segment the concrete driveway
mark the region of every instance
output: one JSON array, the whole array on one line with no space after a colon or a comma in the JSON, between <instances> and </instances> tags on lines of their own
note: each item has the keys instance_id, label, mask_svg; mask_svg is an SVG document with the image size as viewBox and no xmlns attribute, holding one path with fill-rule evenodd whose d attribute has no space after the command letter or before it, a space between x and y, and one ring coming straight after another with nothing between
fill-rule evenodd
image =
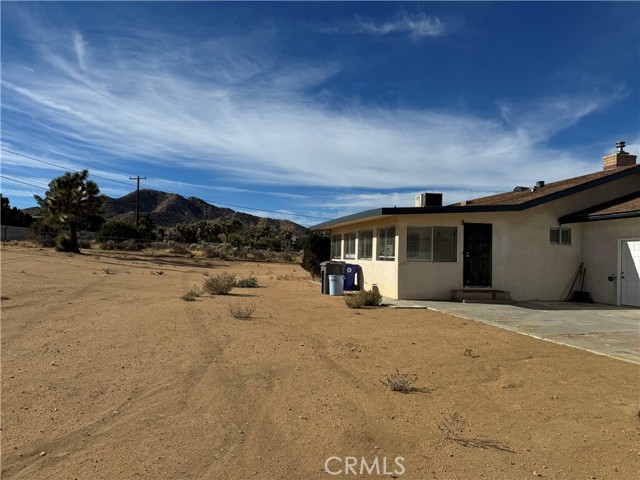
<instances>
[{"instance_id":1,"label":"concrete driveway","mask_svg":"<svg viewBox=\"0 0 640 480\"><path fill-rule=\"evenodd\" d=\"M527 302L510 304L492 303L466 303L439 301L403 301L390 300L383 303L396 308L427 308L481 322L541 339L584 349L592 352L640 364L640 309L632 307L620 307L598 304L584 304L564 302Z\"/></svg>"}]
</instances>

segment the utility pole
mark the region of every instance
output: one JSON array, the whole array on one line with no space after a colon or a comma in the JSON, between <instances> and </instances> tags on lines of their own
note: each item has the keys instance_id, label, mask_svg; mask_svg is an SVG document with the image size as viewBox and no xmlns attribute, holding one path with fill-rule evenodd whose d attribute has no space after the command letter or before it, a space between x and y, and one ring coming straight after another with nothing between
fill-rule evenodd
<instances>
[{"instance_id":1,"label":"utility pole","mask_svg":"<svg viewBox=\"0 0 640 480\"><path fill-rule=\"evenodd\" d=\"M130 177L128 178L132 180L135 179L137 180L136 201L136 219L135 224L136 228L138 227L139 223L139 201L140 185L140 181L141 179L145 180L147 178L138 176L136 177Z\"/></svg>"}]
</instances>

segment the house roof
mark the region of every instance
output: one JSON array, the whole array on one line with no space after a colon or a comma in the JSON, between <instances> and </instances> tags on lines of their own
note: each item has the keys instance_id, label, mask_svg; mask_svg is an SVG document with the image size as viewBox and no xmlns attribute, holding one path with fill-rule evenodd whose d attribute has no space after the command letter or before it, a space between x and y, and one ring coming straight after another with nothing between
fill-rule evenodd
<instances>
[{"instance_id":1,"label":"house roof","mask_svg":"<svg viewBox=\"0 0 640 480\"><path fill-rule=\"evenodd\" d=\"M523 191L512 191L467 201L466 205L521 205L547 198L552 196L551 200L558 198L557 194L571 194L584 189L593 187L620 177L620 173L625 173L629 170L635 171L639 169L640 165L633 165L625 167L621 167L614 169L601 171L560 181L549 183L540 188L528 188ZM464 201L453 205L464 205Z\"/></svg>"},{"instance_id":2,"label":"house roof","mask_svg":"<svg viewBox=\"0 0 640 480\"><path fill-rule=\"evenodd\" d=\"M562 224L613 219L624 218L640 217L640 191L610 201L561 217L558 221Z\"/></svg>"},{"instance_id":3,"label":"house roof","mask_svg":"<svg viewBox=\"0 0 640 480\"><path fill-rule=\"evenodd\" d=\"M439 213L521 211L613 181L640 172L640 164L594 172L593 173L556 182L549 183L542 187L502 193L445 206L433 207L409 207L377 208L338 218L313 226L311 230L320 230L327 229L341 225L382 216L394 215L434 214Z\"/></svg>"}]
</instances>

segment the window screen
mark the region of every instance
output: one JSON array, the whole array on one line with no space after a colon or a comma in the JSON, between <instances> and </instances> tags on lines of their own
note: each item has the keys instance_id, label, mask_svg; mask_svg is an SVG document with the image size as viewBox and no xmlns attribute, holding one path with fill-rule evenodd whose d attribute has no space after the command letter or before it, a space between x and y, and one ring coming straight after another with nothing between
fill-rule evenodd
<instances>
[{"instance_id":1,"label":"window screen","mask_svg":"<svg viewBox=\"0 0 640 480\"><path fill-rule=\"evenodd\" d=\"M373 230L366 230L358 232L358 259L372 259L372 250Z\"/></svg>"},{"instance_id":2,"label":"window screen","mask_svg":"<svg viewBox=\"0 0 640 480\"><path fill-rule=\"evenodd\" d=\"M342 236L340 235L332 235L331 238L331 258L334 259L340 259L342 254L341 249L341 242Z\"/></svg>"},{"instance_id":3,"label":"window screen","mask_svg":"<svg viewBox=\"0 0 640 480\"><path fill-rule=\"evenodd\" d=\"M356 233L348 233L344 235L344 259L355 259L356 245Z\"/></svg>"},{"instance_id":4,"label":"window screen","mask_svg":"<svg viewBox=\"0 0 640 480\"><path fill-rule=\"evenodd\" d=\"M457 227L443 227L433 226L433 262L457 262Z\"/></svg>"},{"instance_id":5,"label":"window screen","mask_svg":"<svg viewBox=\"0 0 640 480\"><path fill-rule=\"evenodd\" d=\"M407 260L421 260L430 261L432 258L432 227L413 227L409 226L407 232Z\"/></svg>"},{"instance_id":6,"label":"window screen","mask_svg":"<svg viewBox=\"0 0 640 480\"><path fill-rule=\"evenodd\" d=\"M378 229L378 260L395 260L395 227L385 227Z\"/></svg>"}]
</instances>

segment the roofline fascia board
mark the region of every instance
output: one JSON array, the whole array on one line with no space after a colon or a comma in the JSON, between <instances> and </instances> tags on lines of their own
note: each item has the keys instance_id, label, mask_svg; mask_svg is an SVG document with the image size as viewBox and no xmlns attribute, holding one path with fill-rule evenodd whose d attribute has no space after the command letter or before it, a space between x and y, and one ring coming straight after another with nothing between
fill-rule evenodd
<instances>
[{"instance_id":1,"label":"roofline fascia board","mask_svg":"<svg viewBox=\"0 0 640 480\"><path fill-rule=\"evenodd\" d=\"M379 217L398 215L440 214L455 213L474 213L495 212L518 211L524 209L523 205L481 205L475 206L472 205L468 206L453 206L431 207L387 207L361 212L319 224L311 227L311 230L324 230L329 228L351 223L360 220L370 220Z\"/></svg>"},{"instance_id":2,"label":"roofline fascia board","mask_svg":"<svg viewBox=\"0 0 640 480\"><path fill-rule=\"evenodd\" d=\"M633 218L640 217L640 211L635 211L631 212L625 212L610 214L579 216L568 216L559 218L558 221L560 225L575 223L580 223L598 221L612 220L616 219Z\"/></svg>"},{"instance_id":3,"label":"roofline fascia board","mask_svg":"<svg viewBox=\"0 0 640 480\"><path fill-rule=\"evenodd\" d=\"M622 170L603 177L592 180L583 184L572 187L519 204L513 205L458 205L435 207L393 207L373 209L334 219L311 227L311 230L323 230L360 220L370 219L373 217L391 215L407 215L449 213L475 213L520 211L528 209L593 188L630 175L640 172L640 164L633 167Z\"/></svg>"}]
</instances>

